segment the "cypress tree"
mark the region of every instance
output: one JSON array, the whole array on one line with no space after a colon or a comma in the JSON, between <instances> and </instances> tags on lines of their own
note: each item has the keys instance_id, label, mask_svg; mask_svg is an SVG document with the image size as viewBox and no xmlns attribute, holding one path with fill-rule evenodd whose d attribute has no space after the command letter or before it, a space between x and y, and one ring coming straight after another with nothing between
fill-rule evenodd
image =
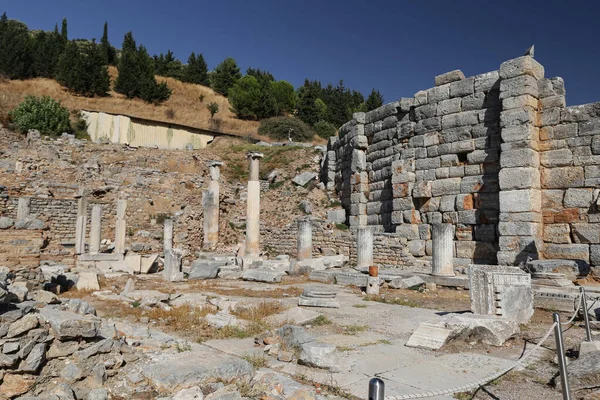
<instances>
[{"instance_id":1,"label":"cypress tree","mask_svg":"<svg viewBox=\"0 0 600 400\"><path fill-rule=\"evenodd\" d=\"M306 78L304 85L298 89L298 103L297 116L304 122L312 126L318 122L321 118L320 113L321 111L316 102L320 97L322 91L320 82L316 81L310 81Z\"/></svg>"},{"instance_id":2,"label":"cypress tree","mask_svg":"<svg viewBox=\"0 0 600 400\"><path fill-rule=\"evenodd\" d=\"M64 40L64 41L68 41L67 22L66 18L63 18L62 23L61 31L61 35Z\"/></svg>"},{"instance_id":3,"label":"cypress tree","mask_svg":"<svg viewBox=\"0 0 600 400\"><path fill-rule=\"evenodd\" d=\"M184 71L183 80L185 82L193 83L198 84L205 86L210 86L208 74L208 68L202 54L196 55L193 51L188 59L188 63Z\"/></svg>"},{"instance_id":4,"label":"cypress tree","mask_svg":"<svg viewBox=\"0 0 600 400\"><path fill-rule=\"evenodd\" d=\"M114 47L110 43L108 39L108 26L106 21L103 30L103 34L99 46L100 50L103 55L105 62L110 65L114 64L116 56L116 51Z\"/></svg>"},{"instance_id":5,"label":"cypress tree","mask_svg":"<svg viewBox=\"0 0 600 400\"><path fill-rule=\"evenodd\" d=\"M121 55L118 66L118 76L115 82L114 89L117 92L125 95L130 98L139 97L139 90L138 79L140 75L140 69L138 65L137 45L133 37L132 32L127 32L124 38L121 51Z\"/></svg>"}]
</instances>

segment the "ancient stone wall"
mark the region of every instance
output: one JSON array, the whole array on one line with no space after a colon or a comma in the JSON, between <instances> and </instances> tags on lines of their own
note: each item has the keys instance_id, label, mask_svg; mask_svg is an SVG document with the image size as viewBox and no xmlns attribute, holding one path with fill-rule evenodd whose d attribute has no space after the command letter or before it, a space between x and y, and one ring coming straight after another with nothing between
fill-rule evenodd
<instances>
[{"instance_id":1,"label":"ancient stone wall","mask_svg":"<svg viewBox=\"0 0 600 400\"><path fill-rule=\"evenodd\" d=\"M313 252L314 257L326 255L341 254L349 256L351 264L356 264L356 232L339 230L330 224L323 221L313 220L312 236ZM385 233L381 232L374 235L374 261L377 265L389 267L401 267L406 266L412 269L420 263L408 252L407 239L396 233ZM282 229L277 231L270 229L261 231L263 249L269 251L271 255L286 254L296 258L297 250L296 236L297 232L297 224L293 223ZM426 250L431 256L431 246Z\"/></svg>"},{"instance_id":2,"label":"ancient stone wall","mask_svg":"<svg viewBox=\"0 0 600 400\"><path fill-rule=\"evenodd\" d=\"M565 258L600 264L600 223L596 205L600 184L600 103L566 108L564 83L561 78L544 79L544 68L529 55L502 63L499 70L467 78L458 70L435 77L435 87L367 113L355 113L352 120L340 127L338 137L330 139L322 174L328 189L336 190L347 213L349 227L368 226L379 232L394 232L407 240L410 255L427 258L432 223L453 223L455 230L455 264L465 265L471 262L509 265L522 263L531 258Z\"/></svg>"}]
</instances>

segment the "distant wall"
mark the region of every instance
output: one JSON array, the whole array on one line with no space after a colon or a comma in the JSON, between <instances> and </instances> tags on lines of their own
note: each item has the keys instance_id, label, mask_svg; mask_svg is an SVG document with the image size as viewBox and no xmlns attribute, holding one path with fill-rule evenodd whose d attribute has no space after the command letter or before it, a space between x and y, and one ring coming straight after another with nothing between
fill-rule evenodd
<instances>
[{"instance_id":1,"label":"distant wall","mask_svg":"<svg viewBox=\"0 0 600 400\"><path fill-rule=\"evenodd\" d=\"M93 142L99 142L105 140L115 143L120 143L138 147L155 147L161 149L175 149L184 150L190 146L194 149L204 149L214 139L214 135L207 134L206 131L163 123L147 121L122 115L113 115L100 112L82 111L82 118L87 122L87 131Z\"/></svg>"},{"instance_id":2,"label":"distant wall","mask_svg":"<svg viewBox=\"0 0 600 400\"><path fill-rule=\"evenodd\" d=\"M455 264L466 265L471 262L510 265L518 265L531 258L560 258L577 260L585 264L600 265L600 214L598 210L600 191L600 103L566 108L564 81L560 78L544 78L544 67L531 57L525 56L502 63L499 70L467 78L458 70L435 77L436 86L367 113L355 113L353 119L340 128L338 137L330 139L321 175L327 189L336 191L347 213L349 227L368 226L379 232L393 232L407 239L407 246L412 256L428 260L432 223L452 223L455 228Z\"/></svg>"}]
</instances>

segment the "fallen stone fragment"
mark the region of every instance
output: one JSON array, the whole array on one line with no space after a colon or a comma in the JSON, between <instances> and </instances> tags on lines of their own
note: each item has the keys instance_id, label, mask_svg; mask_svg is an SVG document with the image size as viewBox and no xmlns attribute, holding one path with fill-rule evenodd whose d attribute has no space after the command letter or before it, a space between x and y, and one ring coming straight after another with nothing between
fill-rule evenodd
<instances>
[{"instance_id":1,"label":"fallen stone fragment","mask_svg":"<svg viewBox=\"0 0 600 400\"><path fill-rule=\"evenodd\" d=\"M287 322L287 323L303 325L308 323L320 316L322 314L308 309L304 309L299 307L294 307L277 314L273 315L269 317L269 321L276 325Z\"/></svg>"},{"instance_id":2,"label":"fallen stone fragment","mask_svg":"<svg viewBox=\"0 0 600 400\"><path fill-rule=\"evenodd\" d=\"M568 367L568 372L569 382L573 391L579 390L585 388L597 387L600 380L600 351L596 351L585 354L576 360L570 363Z\"/></svg>"},{"instance_id":3,"label":"fallen stone fragment","mask_svg":"<svg viewBox=\"0 0 600 400\"><path fill-rule=\"evenodd\" d=\"M197 260L192 263L190 275L189 273L188 280L195 280L212 279L216 278L218 274L223 263L221 262L214 262L202 260Z\"/></svg>"},{"instance_id":4,"label":"fallen stone fragment","mask_svg":"<svg viewBox=\"0 0 600 400\"><path fill-rule=\"evenodd\" d=\"M0 393L6 398L10 399L18 396L23 394L27 392L35 385L36 377L32 375L25 375L5 374L0 387Z\"/></svg>"},{"instance_id":5,"label":"fallen stone fragment","mask_svg":"<svg viewBox=\"0 0 600 400\"><path fill-rule=\"evenodd\" d=\"M569 260L554 259L550 260L532 260L527 263L525 268L527 272L534 274L537 273L555 273L564 274L565 278L571 281L576 280L581 275L579 266L575 260Z\"/></svg>"},{"instance_id":6,"label":"fallen stone fragment","mask_svg":"<svg viewBox=\"0 0 600 400\"><path fill-rule=\"evenodd\" d=\"M337 300L329 298L322 298L308 297L301 295L298 301L298 306L312 307L331 308L339 308L341 304Z\"/></svg>"},{"instance_id":7,"label":"fallen stone fragment","mask_svg":"<svg viewBox=\"0 0 600 400\"><path fill-rule=\"evenodd\" d=\"M301 347L301 351L298 362L304 365L326 369L330 370L332 372L340 372L339 361L336 351L336 345L317 342L310 342L302 345Z\"/></svg>"},{"instance_id":8,"label":"fallen stone fragment","mask_svg":"<svg viewBox=\"0 0 600 400\"><path fill-rule=\"evenodd\" d=\"M62 342L58 340L54 340L46 355L47 359L51 359L69 356L79 349L79 343L75 341L70 341Z\"/></svg>"},{"instance_id":9,"label":"fallen stone fragment","mask_svg":"<svg viewBox=\"0 0 600 400\"><path fill-rule=\"evenodd\" d=\"M209 314L204 318L210 325L215 327L219 329L223 328L227 326L233 326L238 327L244 324L234 316L230 314L226 311L220 311L216 314Z\"/></svg>"},{"instance_id":10,"label":"fallen stone fragment","mask_svg":"<svg viewBox=\"0 0 600 400\"><path fill-rule=\"evenodd\" d=\"M19 336L27 332L32 329L36 328L39 324L38 318L34 315L26 315L20 319L10 325L10 327L6 336L7 338L11 338Z\"/></svg>"},{"instance_id":11,"label":"fallen stone fragment","mask_svg":"<svg viewBox=\"0 0 600 400\"><path fill-rule=\"evenodd\" d=\"M299 347L303 344L315 341L315 337L308 332L305 328L299 326L291 325L285 325L282 327L275 330L276 334L281 337L287 346L294 347Z\"/></svg>"},{"instance_id":12,"label":"fallen stone fragment","mask_svg":"<svg viewBox=\"0 0 600 400\"><path fill-rule=\"evenodd\" d=\"M204 400L242 400L241 394L238 391L236 385L228 385L206 396Z\"/></svg>"},{"instance_id":13,"label":"fallen stone fragment","mask_svg":"<svg viewBox=\"0 0 600 400\"><path fill-rule=\"evenodd\" d=\"M100 353L109 353L113 346L113 339L108 338L95 343L88 347L80 351L76 351L73 355L75 360L80 361L85 360L90 357Z\"/></svg>"},{"instance_id":14,"label":"fallen stone fragment","mask_svg":"<svg viewBox=\"0 0 600 400\"><path fill-rule=\"evenodd\" d=\"M250 281L262 282L271 283L277 283L281 282L282 278L285 274L284 272L275 271L262 269L250 269L243 271L242 278L243 280Z\"/></svg>"},{"instance_id":15,"label":"fallen stone fragment","mask_svg":"<svg viewBox=\"0 0 600 400\"><path fill-rule=\"evenodd\" d=\"M426 323L421 323L409 338L405 345L408 347L422 348L426 349L437 350L441 348L447 341L452 332L452 330L438 324Z\"/></svg>"},{"instance_id":16,"label":"fallen stone fragment","mask_svg":"<svg viewBox=\"0 0 600 400\"><path fill-rule=\"evenodd\" d=\"M75 287L79 290L101 290L98 281L97 274L94 272L79 272L79 278Z\"/></svg>"},{"instance_id":17,"label":"fallen stone fragment","mask_svg":"<svg viewBox=\"0 0 600 400\"><path fill-rule=\"evenodd\" d=\"M581 341L580 346L579 355L580 357L588 353L599 351L600 351L600 341Z\"/></svg>"},{"instance_id":18,"label":"fallen stone fragment","mask_svg":"<svg viewBox=\"0 0 600 400\"><path fill-rule=\"evenodd\" d=\"M48 291L42 290L38 290L36 291L32 291L28 293L28 299L39 302L42 302L48 304L56 304L60 303L60 301L57 296L53 293Z\"/></svg>"},{"instance_id":19,"label":"fallen stone fragment","mask_svg":"<svg viewBox=\"0 0 600 400\"><path fill-rule=\"evenodd\" d=\"M408 277L401 277L393 278L389 283L389 287L393 289L415 289L420 287L425 284L425 281L421 278L417 276L412 276Z\"/></svg>"},{"instance_id":20,"label":"fallen stone fragment","mask_svg":"<svg viewBox=\"0 0 600 400\"><path fill-rule=\"evenodd\" d=\"M17 355L1 354L0 352L0 368L6 369L8 368L12 368L18 362L19 358Z\"/></svg>"},{"instance_id":21,"label":"fallen stone fragment","mask_svg":"<svg viewBox=\"0 0 600 400\"><path fill-rule=\"evenodd\" d=\"M295 185L302 186L304 186L317 177L317 174L310 172L306 171L294 177L292 181Z\"/></svg>"},{"instance_id":22,"label":"fallen stone fragment","mask_svg":"<svg viewBox=\"0 0 600 400\"><path fill-rule=\"evenodd\" d=\"M69 299L63 301L61 308L63 310L82 315L96 315L96 311L95 308L85 301L78 299Z\"/></svg>"},{"instance_id":23,"label":"fallen stone fragment","mask_svg":"<svg viewBox=\"0 0 600 400\"><path fill-rule=\"evenodd\" d=\"M76 338L92 338L97 336L101 323L100 319L89 316L84 316L69 312L51 308L49 305L39 310L40 318L51 325L52 332L56 338L60 340Z\"/></svg>"},{"instance_id":24,"label":"fallen stone fragment","mask_svg":"<svg viewBox=\"0 0 600 400\"><path fill-rule=\"evenodd\" d=\"M46 349L46 343L40 343L35 345L25 360L22 361L19 367L19 372L33 373L37 372L41 365L45 361Z\"/></svg>"}]
</instances>

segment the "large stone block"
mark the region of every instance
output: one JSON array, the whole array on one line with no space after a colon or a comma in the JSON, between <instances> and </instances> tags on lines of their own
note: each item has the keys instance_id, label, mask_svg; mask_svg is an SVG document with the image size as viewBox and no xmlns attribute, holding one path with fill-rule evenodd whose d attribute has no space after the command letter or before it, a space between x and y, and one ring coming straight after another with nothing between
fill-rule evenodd
<instances>
[{"instance_id":1,"label":"large stone block","mask_svg":"<svg viewBox=\"0 0 600 400\"><path fill-rule=\"evenodd\" d=\"M533 314L533 291L531 287L531 276L516 267L504 267L488 265L469 265L469 291L471 302L471 309L475 314L492 315L502 316L520 323L527 323Z\"/></svg>"},{"instance_id":2,"label":"large stone block","mask_svg":"<svg viewBox=\"0 0 600 400\"><path fill-rule=\"evenodd\" d=\"M449 84L445 84L443 85L437 86L428 90L427 91L427 99L429 103L436 103L445 100L449 99L450 95L449 90Z\"/></svg>"},{"instance_id":3,"label":"large stone block","mask_svg":"<svg viewBox=\"0 0 600 400\"><path fill-rule=\"evenodd\" d=\"M571 225L572 229L572 235L574 243L596 244L600 244L600 224L596 223L574 223Z\"/></svg>"},{"instance_id":4,"label":"large stone block","mask_svg":"<svg viewBox=\"0 0 600 400\"><path fill-rule=\"evenodd\" d=\"M449 178L447 179L443 179L432 182L432 195L436 197L446 195L459 194L460 192L461 178Z\"/></svg>"},{"instance_id":5,"label":"large stone block","mask_svg":"<svg viewBox=\"0 0 600 400\"><path fill-rule=\"evenodd\" d=\"M537 80L544 78L544 67L531 56L524 56L506 61L501 64L499 74L500 78L505 79L511 78L522 75L528 75L533 77Z\"/></svg>"},{"instance_id":6,"label":"large stone block","mask_svg":"<svg viewBox=\"0 0 600 400\"><path fill-rule=\"evenodd\" d=\"M571 243L571 230L569 224L545 224L543 232L543 241L550 243L563 244L567 244Z\"/></svg>"},{"instance_id":7,"label":"large stone block","mask_svg":"<svg viewBox=\"0 0 600 400\"><path fill-rule=\"evenodd\" d=\"M541 224L537 223L527 222L498 222L498 229L500 236L524 236L541 237L542 235Z\"/></svg>"},{"instance_id":8,"label":"large stone block","mask_svg":"<svg viewBox=\"0 0 600 400\"><path fill-rule=\"evenodd\" d=\"M527 189L531 188L540 189L540 177L539 170L535 168L525 167L519 167L515 168L504 168L499 171L499 186L501 190Z\"/></svg>"},{"instance_id":9,"label":"large stone block","mask_svg":"<svg viewBox=\"0 0 600 400\"><path fill-rule=\"evenodd\" d=\"M512 97L505 99L502 103L502 108L504 111L512 109L523 108L530 108L534 110L538 110L538 99L528 94Z\"/></svg>"},{"instance_id":10,"label":"large stone block","mask_svg":"<svg viewBox=\"0 0 600 400\"><path fill-rule=\"evenodd\" d=\"M533 141L539 140L540 133L538 128L532 124L527 124L525 125L520 125L504 127L501 131L501 137L504 142Z\"/></svg>"},{"instance_id":11,"label":"large stone block","mask_svg":"<svg viewBox=\"0 0 600 400\"><path fill-rule=\"evenodd\" d=\"M418 240L420 237L419 231L418 229L418 225L412 224L401 224L403 225L398 225L396 228L396 233L400 236L405 238L410 241Z\"/></svg>"},{"instance_id":12,"label":"large stone block","mask_svg":"<svg viewBox=\"0 0 600 400\"><path fill-rule=\"evenodd\" d=\"M448 129L463 126L469 126L478 124L479 120L478 113L477 111L465 111L459 113L448 115L442 116L442 129Z\"/></svg>"},{"instance_id":13,"label":"large stone block","mask_svg":"<svg viewBox=\"0 0 600 400\"><path fill-rule=\"evenodd\" d=\"M439 103L437 103L437 107L436 116L443 116L459 112L461 111L461 98L453 98L455 99L450 99L442 101Z\"/></svg>"},{"instance_id":14,"label":"large stone block","mask_svg":"<svg viewBox=\"0 0 600 400\"><path fill-rule=\"evenodd\" d=\"M593 197L593 189L589 188L580 188L582 189L574 188L570 188L566 190L564 198L564 207L571 208L577 207L584 208L588 208L592 205Z\"/></svg>"},{"instance_id":15,"label":"large stone block","mask_svg":"<svg viewBox=\"0 0 600 400\"><path fill-rule=\"evenodd\" d=\"M475 110L479 110L483 108L485 103L486 98L485 93L475 93L468 96L462 97L462 102L461 106L462 110L466 111Z\"/></svg>"},{"instance_id":16,"label":"large stone block","mask_svg":"<svg viewBox=\"0 0 600 400\"><path fill-rule=\"evenodd\" d=\"M535 125L537 119L537 115L536 110L530 107L523 107L525 108L520 108L503 111L500 116L500 124L501 128L512 126L517 126L527 124Z\"/></svg>"},{"instance_id":17,"label":"large stone block","mask_svg":"<svg viewBox=\"0 0 600 400\"><path fill-rule=\"evenodd\" d=\"M501 152L500 160L500 164L501 168L528 167L539 168L539 153L531 148L520 148L522 149L506 150Z\"/></svg>"},{"instance_id":18,"label":"large stone block","mask_svg":"<svg viewBox=\"0 0 600 400\"><path fill-rule=\"evenodd\" d=\"M572 165L573 159L573 154L571 150L567 148L554 150L542 152L540 158L540 162L542 166L550 168L568 166Z\"/></svg>"},{"instance_id":19,"label":"large stone block","mask_svg":"<svg viewBox=\"0 0 600 400\"><path fill-rule=\"evenodd\" d=\"M435 77L435 86L439 86L458 81L465 79L465 77L461 70L454 70L449 72L439 75Z\"/></svg>"},{"instance_id":20,"label":"large stone block","mask_svg":"<svg viewBox=\"0 0 600 400\"><path fill-rule=\"evenodd\" d=\"M541 191L536 189L522 189L524 190L501 191L499 195L500 203L500 210L503 212L541 212Z\"/></svg>"},{"instance_id":21,"label":"large stone block","mask_svg":"<svg viewBox=\"0 0 600 400\"><path fill-rule=\"evenodd\" d=\"M541 180L542 188L549 189L554 189L580 187L584 186L584 169L581 167L561 167L559 168L546 168L541 170Z\"/></svg>"},{"instance_id":22,"label":"large stone block","mask_svg":"<svg viewBox=\"0 0 600 400\"><path fill-rule=\"evenodd\" d=\"M450 84L450 98L466 96L474 93L474 77L469 78L454 82Z\"/></svg>"},{"instance_id":23,"label":"large stone block","mask_svg":"<svg viewBox=\"0 0 600 400\"><path fill-rule=\"evenodd\" d=\"M530 95L536 98L539 96L538 81L533 76L527 75L523 75L515 77L501 80L500 87L500 99L504 99L524 95Z\"/></svg>"},{"instance_id":24,"label":"large stone block","mask_svg":"<svg viewBox=\"0 0 600 400\"><path fill-rule=\"evenodd\" d=\"M471 259L486 260L491 260L495 259L497 249L495 248L494 244L486 242L466 241L458 241L455 243L456 253L456 257L461 258Z\"/></svg>"},{"instance_id":25,"label":"large stone block","mask_svg":"<svg viewBox=\"0 0 600 400\"><path fill-rule=\"evenodd\" d=\"M547 244L543 252L544 258L549 259L558 259L577 260L589 263L590 259L590 246L587 244Z\"/></svg>"},{"instance_id":26,"label":"large stone block","mask_svg":"<svg viewBox=\"0 0 600 400\"><path fill-rule=\"evenodd\" d=\"M474 86L475 92L488 92L494 89L499 89L499 70L490 72L478 75L475 76Z\"/></svg>"}]
</instances>

